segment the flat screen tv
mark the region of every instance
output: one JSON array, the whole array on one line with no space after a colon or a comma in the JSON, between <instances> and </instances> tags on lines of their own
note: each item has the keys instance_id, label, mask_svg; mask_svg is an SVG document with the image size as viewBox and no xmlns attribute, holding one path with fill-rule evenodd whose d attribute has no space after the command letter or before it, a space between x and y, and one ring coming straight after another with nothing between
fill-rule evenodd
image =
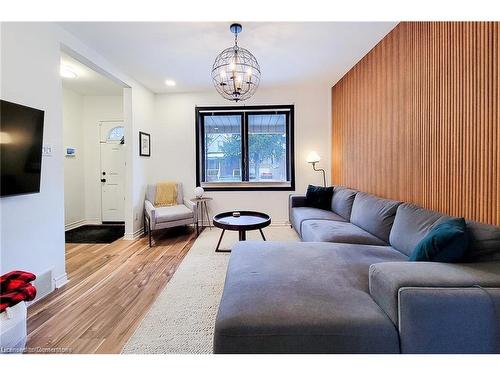
<instances>
[{"instance_id":1,"label":"flat screen tv","mask_svg":"<svg viewBox=\"0 0 500 375\"><path fill-rule=\"evenodd\" d=\"M0 158L1 170L0 197L23 194L36 193L40 192L41 162L42 164L42 145L44 118L44 111L37 109L6 101L0 99Z\"/></svg>"}]
</instances>

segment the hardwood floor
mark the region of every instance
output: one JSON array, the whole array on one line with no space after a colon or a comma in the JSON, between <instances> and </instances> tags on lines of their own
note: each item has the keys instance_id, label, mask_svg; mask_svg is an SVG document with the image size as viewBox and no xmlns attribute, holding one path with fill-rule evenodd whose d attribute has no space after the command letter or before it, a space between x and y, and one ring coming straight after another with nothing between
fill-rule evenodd
<instances>
[{"instance_id":1,"label":"hardwood floor","mask_svg":"<svg viewBox=\"0 0 500 375\"><path fill-rule=\"evenodd\" d=\"M195 231L190 229L176 228L165 232L158 236L153 247L149 249L147 236L135 241L118 240L110 244L66 244L66 266L69 278L69 282L46 298L28 308L28 348L44 348L40 351L55 352L86 353L119 353L156 298L163 289L196 239Z\"/></svg>"}]
</instances>

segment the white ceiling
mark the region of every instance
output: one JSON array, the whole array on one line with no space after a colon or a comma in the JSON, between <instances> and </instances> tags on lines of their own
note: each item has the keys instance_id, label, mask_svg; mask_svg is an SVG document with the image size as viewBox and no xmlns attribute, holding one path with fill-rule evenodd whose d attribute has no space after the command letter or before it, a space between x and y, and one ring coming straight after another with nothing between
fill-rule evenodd
<instances>
[{"instance_id":1,"label":"white ceiling","mask_svg":"<svg viewBox=\"0 0 500 375\"><path fill-rule=\"evenodd\" d=\"M77 75L77 78L62 78L63 87L74 91L82 95L122 95L123 91L123 88L108 78L97 72L66 54L62 52L61 55L61 65L66 67Z\"/></svg>"},{"instance_id":2,"label":"white ceiling","mask_svg":"<svg viewBox=\"0 0 500 375\"><path fill-rule=\"evenodd\" d=\"M156 93L198 91L212 87L210 71L214 60L219 52L233 44L233 35L229 30L229 23L207 22L66 22L59 24L94 49L125 73ZM243 24L243 30L239 37L239 45L251 51L258 60L262 72L261 87L308 83L320 83L333 85L395 26L397 22L254 22ZM177 86L172 88L163 84L167 78L177 81Z\"/></svg>"}]
</instances>

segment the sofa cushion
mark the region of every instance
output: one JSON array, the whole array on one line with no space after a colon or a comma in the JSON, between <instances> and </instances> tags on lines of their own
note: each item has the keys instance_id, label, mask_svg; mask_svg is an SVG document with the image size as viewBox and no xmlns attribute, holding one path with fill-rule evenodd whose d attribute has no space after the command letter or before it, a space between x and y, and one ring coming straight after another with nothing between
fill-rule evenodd
<instances>
[{"instance_id":1,"label":"sofa cushion","mask_svg":"<svg viewBox=\"0 0 500 375\"><path fill-rule=\"evenodd\" d=\"M307 207L295 207L291 209L291 218L290 216L291 223L299 235L301 235L301 225L304 220L314 219L321 220L326 220L345 221L344 218L328 210L323 210L315 208Z\"/></svg>"},{"instance_id":2,"label":"sofa cushion","mask_svg":"<svg viewBox=\"0 0 500 375\"><path fill-rule=\"evenodd\" d=\"M450 219L450 217L441 213L423 208L409 203L403 203L398 207L389 238L391 246L402 252L404 254L409 256L417 245L427 234L434 226L446 220Z\"/></svg>"},{"instance_id":3,"label":"sofa cushion","mask_svg":"<svg viewBox=\"0 0 500 375\"><path fill-rule=\"evenodd\" d=\"M155 213L156 223L170 222L172 221L188 219L193 217L194 215L193 211L189 209L184 205L176 205L172 206L164 207L159 207L155 208Z\"/></svg>"},{"instance_id":4,"label":"sofa cushion","mask_svg":"<svg viewBox=\"0 0 500 375\"><path fill-rule=\"evenodd\" d=\"M385 242L389 242L389 236L397 209L401 202L387 199L383 199L363 192L358 192L355 197L352 209L350 221L354 224L369 232Z\"/></svg>"},{"instance_id":5,"label":"sofa cushion","mask_svg":"<svg viewBox=\"0 0 500 375\"><path fill-rule=\"evenodd\" d=\"M309 242L325 242L346 243L384 246L389 245L373 235L358 227L350 223L346 222L321 220L307 220L302 223L302 240Z\"/></svg>"},{"instance_id":6,"label":"sofa cushion","mask_svg":"<svg viewBox=\"0 0 500 375\"><path fill-rule=\"evenodd\" d=\"M214 353L399 353L399 340L397 330L388 317L368 294L368 271L371 264L379 262L404 261L406 257L390 247L345 244L245 241L234 246L228 267L224 290L215 324Z\"/></svg>"},{"instance_id":7,"label":"sofa cushion","mask_svg":"<svg viewBox=\"0 0 500 375\"><path fill-rule=\"evenodd\" d=\"M466 223L469 236L469 248L466 254L466 261L475 262L496 261L500 261L500 227L468 220Z\"/></svg>"},{"instance_id":8,"label":"sofa cushion","mask_svg":"<svg viewBox=\"0 0 500 375\"><path fill-rule=\"evenodd\" d=\"M333 187L327 187L308 185L306 196L306 206L311 207L327 210L329 210L331 206L331 202L333 193Z\"/></svg>"},{"instance_id":9,"label":"sofa cushion","mask_svg":"<svg viewBox=\"0 0 500 375\"><path fill-rule=\"evenodd\" d=\"M331 210L341 216L348 221L350 220L351 213L354 200L357 191L341 186L335 186L331 204Z\"/></svg>"},{"instance_id":10,"label":"sofa cushion","mask_svg":"<svg viewBox=\"0 0 500 375\"><path fill-rule=\"evenodd\" d=\"M464 218L453 218L442 222L432 228L429 232L417 245L410 255L409 261L430 261L452 263L462 261L468 246L468 236Z\"/></svg>"}]
</instances>

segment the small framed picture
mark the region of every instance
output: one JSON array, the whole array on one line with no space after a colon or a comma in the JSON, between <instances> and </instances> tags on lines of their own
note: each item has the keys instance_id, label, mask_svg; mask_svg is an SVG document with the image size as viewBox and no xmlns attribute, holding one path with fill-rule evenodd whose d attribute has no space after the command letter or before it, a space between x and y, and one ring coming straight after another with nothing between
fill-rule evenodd
<instances>
[{"instance_id":1,"label":"small framed picture","mask_svg":"<svg viewBox=\"0 0 500 375\"><path fill-rule=\"evenodd\" d=\"M150 157L151 155L150 134L142 132L139 132L139 155L141 156L145 156Z\"/></svg>"}]
</instances>

